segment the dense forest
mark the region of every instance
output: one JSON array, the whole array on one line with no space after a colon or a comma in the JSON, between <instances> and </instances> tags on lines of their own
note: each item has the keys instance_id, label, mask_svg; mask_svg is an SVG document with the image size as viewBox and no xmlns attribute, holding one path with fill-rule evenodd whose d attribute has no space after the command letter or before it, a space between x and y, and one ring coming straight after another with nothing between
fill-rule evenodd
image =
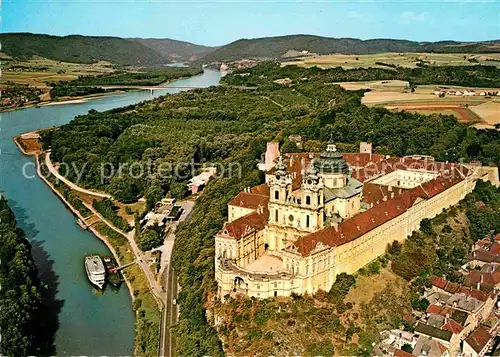
<instances>
[{"instance_id":1,"label":"dense forest","mask_svg":"<svg viewBox=\"0 0 500 357\"><path fill-rule=\"evenodd\" d=\"M65 83L51 83L52 88L50 90L50 95L52 99L69 96L69 97L84 96L93 94L104 93L106 92L106 89L101 88L97 87L83 86L72 86Z\"/></svg>"},{"instance_id":2,"label":"dense forest","mask_svg":"<svg viewBox=\"0 0 500 357\"><path fill-rule=\"evenodd\" d=\"M1 334L0 353L5 356L20 356L53 354L53 338L55 318L49 315L51 310L46 306L45 297L46 292L38 278L38 272L31 254L31 247L22 230L17 227L14 215L8 206L5 198L0 197L0 282L1 286L0 293L0 326Z\"/></svg>"},{"instance_id":3,"label":"dense forest","mask_svg":"<svg viewBox=\"0 0 500 357\"><path fill-rule=\"evenodd\" d=\"M333 83L338 82L383 80L405 80L418 85L430 84L439 85L482 87L496 88L500 87L500 68L493 66L476 65L464 66L432 66L422 65L421 67L411 68L396 66L389 68L363 68L345 69L338 67L324 70L316 67L307 69L296 66L288 66L281 68L274 62L270 61L250 69L243 69L236 71L234 75L225 77L222 82L233 85L260 86L279 87L272 80L287 77L297 82L305 78Z\"/></svg>"},{"instance_id":4,"label":"dense forest","mask_svg":"<svg viewBox=\"0 0 500 357\"><path fill-rule=\"evenodd\" d=\"M122 85L141 86L158 85L165 82L181 78L194 76L203 72L200 68L178 67L171 67L169 68L144 70L139 72L119 72L94 76L95 75L86 75L80 76L76 79L69 82L64 82L65 85L70 86L84 86L107 85Z\"/></svg>"}]
</instances>

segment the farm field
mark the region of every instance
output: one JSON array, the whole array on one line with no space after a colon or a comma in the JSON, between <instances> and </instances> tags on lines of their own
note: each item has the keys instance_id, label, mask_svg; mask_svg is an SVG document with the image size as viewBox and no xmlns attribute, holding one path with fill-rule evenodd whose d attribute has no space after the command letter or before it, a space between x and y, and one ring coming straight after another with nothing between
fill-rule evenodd
<instances>
[{"instance_id":1,"label":"farm field","mask_svg":"<svg viewBox=\"0 0 500 357\"><path fill-rule=\"evenodd\" d=\"M42 58L36 58L24 61L13 61L3 55L2 68L2 79L4 83L8 82L45 88L47 87L46 82L65 81L76 79L81 75L96 75L114 72L113 64L106 62L100 62L93 64L78 64L74 63L60 62Z\"/></svg>"},{"instance_id":2,"label":"farm field","mask_svg":"<svg viewBox=\"0 0 500 357\"><path fill-rule=\"evenodd\" d=\"M416 63L420 61L424 61L432 65L472 65L476 64L487 65L500 66L500 53L485 54L439 53L394 53L384 53L368 55L353 55L335 54L311 57L303 57L293 61L284 62L283 65L296 65L304 67L311 67L316 66L323 68L342 67L346 69L362 67L367 67L390 68L390 67L378 64L380 62L392 65L412 68L416 67Z\"/></svg>"},{"instance_id":3,"label":"farm field","mask_svg":"<svg viewBox=\"0 0 500 357\"><path fill-rule=\"evenodd\" d=\"M478 95L474 96L460 96L448 95L442 98L435 96L434 91L439 86L431 85L426 85L418 86L413 93L409 89L408 81L388 80L386 81L356 82L348 82L336 83L347 90L371 89L366 92L362 100L363 104L371 106L382 106L391 110L402 110L416 112L428 115L434 114L453 115L460 121L465 122L476 122L475 127L480 128L491 128L496 124L500 123L500 97L487 97ZM470 87L467 89L475 89L477 94L483 91L492 92L498 92L500 89L494 88L474 88ZM458 89L462 87L440 86Z\"/></svg>"},{"instance_id":4,"label":"farm field","mask_svg":"<svg viewBox=\"0 0 500 357\"><path fill-rule=\"evenodd\" d=\"M448 104L442 105L430 103L425 104L406 104L390 105L386 106L387 109L392 110L401 110L415 112L422 114L429 115L433 114L454 115L459 121L464 122L482 122L485 120L474 113L469 107L466 107L462 104Z\"/></svg>"},{"instance_id":5,"label":"farm field","mask_svg":"<svg viewBox=\"0 0 500 357\"><path fill-rule=\"evenodd\" d=\"M493 101L487 102L470 108L472 111L483 119L487 124L491 125L500 124L500 100Z\"/></svg>"}]
</instances>

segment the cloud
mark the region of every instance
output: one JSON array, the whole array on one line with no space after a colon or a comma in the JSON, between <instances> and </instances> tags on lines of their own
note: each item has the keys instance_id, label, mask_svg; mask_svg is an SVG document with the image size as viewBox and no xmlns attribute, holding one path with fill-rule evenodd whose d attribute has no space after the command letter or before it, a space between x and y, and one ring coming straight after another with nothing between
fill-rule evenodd
<instances>
[{"instance_id":1,"label":"cloud","mask_svg":"<svg viewBox=\"0 0 500 357\"><path fill-rule=\"evenodd\" d=\"M410 11L406 11L402 13L401 13L399 17L399 23L402 24L410 24L418 22L424 22L429 13L427 12L421 12L419 13Z\"/></svg>"}]
</instances>

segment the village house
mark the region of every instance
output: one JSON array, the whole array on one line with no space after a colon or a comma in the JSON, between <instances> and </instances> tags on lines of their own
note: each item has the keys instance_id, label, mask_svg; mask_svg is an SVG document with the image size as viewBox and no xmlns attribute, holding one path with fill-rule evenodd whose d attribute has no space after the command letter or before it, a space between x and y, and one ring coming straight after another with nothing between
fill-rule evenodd
<instances>
[{"instance_id":1,"label":"village house","mask_svg":"<svg viewBox=\"0 0 500 357\"><path fill-rule=\"evenodd\" d=\"M493 341L493 337L490 333L488 328L484 326L480 326L470 334L470 336L465 340L463 350L463 357L481 357L485 355L488 351L491 346Z\"/></svg>"},{"instance_id":2,"label":"village house","mask_svg":"<svg viewBox=\"0 0 500 357\"><path fill-rule=\"evenodd\" d=\"M410 332L398 329L392 329L394 330L380 332L383 339L383 343L388 346L392 347L396 349L401 349L405 345L410 345L413 349L418 339L416 335Z\"/></svg>"},{"instance_id":3,"label":"village house","mask_svg":"<svg viewBox=\"0 0 500 357\"><path fill-rule=\"evenodd\" d=\"M201 173L200 174L193 177L189 180L187 185L193 195L199 192L206 186L209 181L211 177L215 175L217 170L215 167L206 167L208 168L203 168Z\"/></svg>"}]
</instances>

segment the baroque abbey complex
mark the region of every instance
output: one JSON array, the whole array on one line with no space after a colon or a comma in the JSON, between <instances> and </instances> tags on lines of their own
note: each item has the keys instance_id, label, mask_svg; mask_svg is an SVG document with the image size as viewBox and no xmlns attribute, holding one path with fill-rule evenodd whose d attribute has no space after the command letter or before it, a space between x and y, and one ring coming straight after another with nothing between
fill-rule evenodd
<instances>
[{"instance_id":1,"label":"baroque abbey complex","mask_svg":"<svg viewBox=\"0 0 500 357\"><path fill-rule=\"evenodd\" d=\"M434 217L445 209L457 203L474 188L478 176L475 171L459 164L435 162L432 157L411 156L400 158L392 158L371 153L371 144L362 143L360 153L340 154L333 142L329 142L325 152L318 154L307 153L280 155L276 143L269 143L266 155L266 183L239 193L228 205L228 221L215 238L215 269L219 298L229 294L242 294L259 298L295 294L313 293L320 289L328 291L339 273L351 274L378 257L385 253L388 244L405 239L419 228L421 220Z\"/></svg>"}]
</instances>

